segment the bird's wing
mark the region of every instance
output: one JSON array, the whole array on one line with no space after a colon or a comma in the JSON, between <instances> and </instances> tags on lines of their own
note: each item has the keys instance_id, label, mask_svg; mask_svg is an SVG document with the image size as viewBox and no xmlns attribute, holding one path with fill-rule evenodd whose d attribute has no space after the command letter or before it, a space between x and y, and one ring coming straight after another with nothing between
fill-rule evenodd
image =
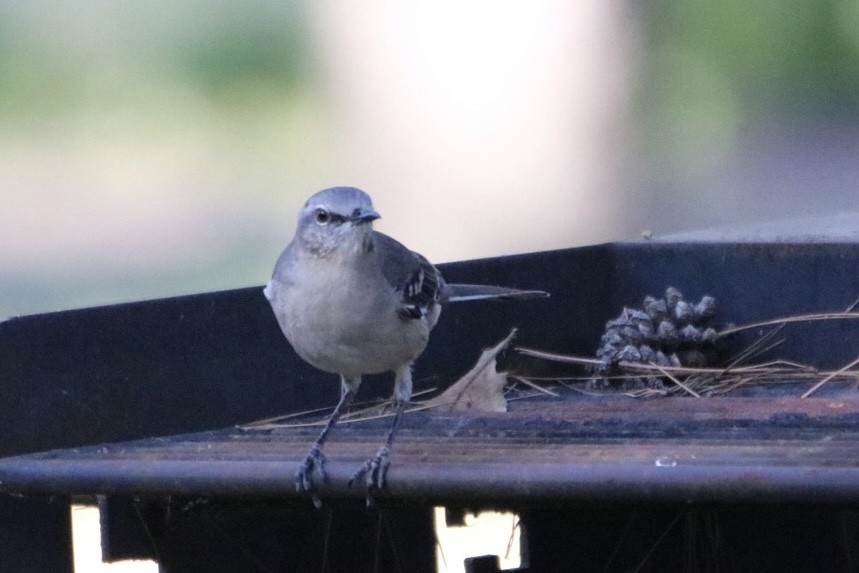
<instances>
[{"instance_id":1,"label":"bird's wing","mask_svg":"<svg viewBox=\"0 0 859 573\"><path fill-rule=\"evenodd\" d=\"M411 250L392 238L382 233L373 232L374 246L381 268L382 274L394 290L402 295L401 307L397 310L402 318L418 319L426 315L438 302L440 292L445 283L439 272L425 257Z\"/></svg>"}]
</instances>

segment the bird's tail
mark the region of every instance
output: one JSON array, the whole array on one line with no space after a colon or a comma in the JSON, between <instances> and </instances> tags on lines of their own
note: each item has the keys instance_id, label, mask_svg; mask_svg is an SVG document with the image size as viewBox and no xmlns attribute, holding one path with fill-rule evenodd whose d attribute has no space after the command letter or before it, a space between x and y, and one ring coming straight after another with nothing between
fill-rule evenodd
<instances>
[{"instance_id":1,"label":"bird's tail","mask_svg":"<svg viewBox=\"0 0 859 573\"><path fill-rule=\"evenodd\" d=\"M523 290L506 287L484 285L462 284L446 284L444 287L442 302L458 302L493 299L500 300L522 300L548 297L549 293L538 290Z\"/></svg>"}]
</instances>

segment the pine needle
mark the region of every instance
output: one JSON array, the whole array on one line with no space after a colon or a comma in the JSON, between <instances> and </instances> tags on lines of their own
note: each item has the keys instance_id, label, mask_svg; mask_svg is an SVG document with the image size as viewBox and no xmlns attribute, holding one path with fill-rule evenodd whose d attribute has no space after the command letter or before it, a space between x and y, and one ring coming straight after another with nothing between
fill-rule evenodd
<instances>
[{"instance_id":1,"label":"pine needle","mask_svg":"<svg viewBox=\"0 0 859 573\"><path fill-rule=\"evenodd\" d=\"M722 337L746 330L791 323L830 320L842 320L859 319L859 312L834 312L830 313L818 313L792 316L764 321L737 326L720 331L717 336Z\"/></svg>"}]
</instances>

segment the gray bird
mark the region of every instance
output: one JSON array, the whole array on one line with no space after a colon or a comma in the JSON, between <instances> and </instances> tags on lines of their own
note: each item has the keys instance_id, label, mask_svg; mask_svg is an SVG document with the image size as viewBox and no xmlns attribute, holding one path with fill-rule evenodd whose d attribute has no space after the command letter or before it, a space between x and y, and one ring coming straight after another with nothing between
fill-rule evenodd
<instances>
[{"instance_id":1,"label":"gray bird","mask_svg":"<svg viewBox=\"0 0 859 573\"><path fill-rule=\"evenodd\" d=\"M310 493L318 506L319 500L314 491L313 474L315 468L327 482L323 445L328 435L357 392L363 375L393 371L395 375L394 393L395 415L384 445L354 476L353 480L366 475L369 503L374 489L384 487L391 458L391 447L397 423L412 394L411 366L425 348L444 303L466 300L548 297L546 292L490 286L446 284L438 270L424 257L386 235L373 230L372 222L380 217L366 192L350 187L335 187L318 192L309 199L299 213L295 236L279 257L271 279L263 291L285 336L300 357L318 369L340 375L342 384L341 399L295 474L296 490Z\"/></svg>"}]
</instances>

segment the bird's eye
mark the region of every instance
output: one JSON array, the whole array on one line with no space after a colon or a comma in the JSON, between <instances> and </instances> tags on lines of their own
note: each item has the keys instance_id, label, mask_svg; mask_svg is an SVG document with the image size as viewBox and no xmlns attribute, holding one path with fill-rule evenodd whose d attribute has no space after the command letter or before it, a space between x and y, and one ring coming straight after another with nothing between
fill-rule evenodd
<instances>
[{"instance_id":1,"label":"bird's eye","mask_svg":"<svg viewBox=\"0 0 859 573\"><path fill-rule=\"evenodd\" d=\"M353 218L357 218L361 216L361 209L359 208L357 208L353 210L352 216Z\"/></svg>"},{"instance_id":2,"label":"bird's eye","mask_svg":"<svg viewBox=\"0 0 859 573\"><path fill-rule=\"evenodd\" d=\"M327 210L323 209L319 209L316 211L315 218L316 222L323 225L328 223L331 219L331 215Z\"/></svg>"}]
</instances>

